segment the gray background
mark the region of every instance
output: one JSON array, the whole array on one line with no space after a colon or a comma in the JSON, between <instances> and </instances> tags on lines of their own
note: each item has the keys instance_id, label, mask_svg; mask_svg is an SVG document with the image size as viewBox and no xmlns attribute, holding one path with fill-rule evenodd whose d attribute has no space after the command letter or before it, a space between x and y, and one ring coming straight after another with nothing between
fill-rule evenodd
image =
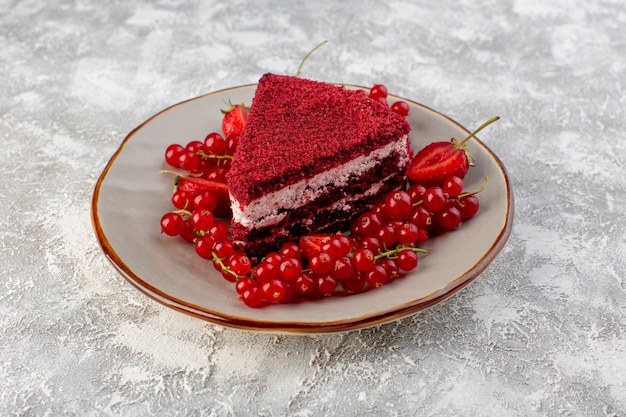
<instances>
[{"instance_id":1,"label":"gray background","mask_svg":"<svg viewBox=\"0 0 626 417\"><path fill-rule=\"evenodd\" d=\"M626 158L626 8L622 0L498 1L254 1L36 1L0 0L0 237L0 415L239 416L573 415L626 416L625 174ZM516 218L511 238L500 256L480 278L456 296L416 316L376 328L344 334L299 337L258 334L220 328L163 307L132 288L106 261L93 235L89 212L94 182L127 133L151 115L171 104L219 89L255 82L265 72L293 74L303 54L324 38L330 41L307 62L303 77L368 86L381 82L393 93L431 106L471 129L496 113L503 119L489 128L488 144L508 168L516 196Z\"/></svg>"}]
</instances>

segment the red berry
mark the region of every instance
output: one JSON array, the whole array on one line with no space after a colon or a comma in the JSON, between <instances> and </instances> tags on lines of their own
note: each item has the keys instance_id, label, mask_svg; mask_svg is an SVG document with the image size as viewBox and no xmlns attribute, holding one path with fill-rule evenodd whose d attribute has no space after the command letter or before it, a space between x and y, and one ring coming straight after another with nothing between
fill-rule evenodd
<instances>
[{"instance_id":1,"label":"red berry","mask_svg":"<svg viewBox=\"0 0 626 417\"><path fill-rule=\"evenodd\" d=\"M332 267L330 271L330 275L337 280L343 280L351 278L355 273L354 267L350 258L346 256L340 256L334 260Z\"/></svg>"},{"instance_id":2,"label":"red berry","mask_svg":"<svg viewBox=\"0 0 626 417\"><path fill-rule=\"evenodd\" d=\"M172 204L178 209L182 209L189 208L190 204L190 197L188 193L184 191L183 191L178 190L172 194L171 200Z\"/></svg>"},{"instance_id":3,"label":"red berry","mask_svg":"<svg viewBox=\"0 0 626 417\"><path fill-rule=\"evenodd\" d=\"M328 273L331 269L333 264L332 259L328 253L324 252L318 252L311 257L309 264L309 266L313 272L320 275Z\"/></svg>"},{"instance_id":4,"label":"red berry","mask_svg":"<svg viewBox=\"0 0 626 417\"><path fill-rule=\"evenodd\" d=\"M238 294L242 295L245 291L249 290L254 287L258 288L258 283L253 278L249 277L244 277L238 280L237 281L235 287Z\"/></svg>"},{"instance_id":5,"label":"red berry","mask_svg":"<svg viewBox=\"0 0 626 417\"><path fill-rule=\"evenodd\" d=\"M221 241L226 240L228 232L229 227L226 223L217 220L213 222L213 224L208 231L216 241Z\"/></svg>"},{"instance_id":6,"label":"red berry","mask_svg":"<svg viewBox=\"0 0 626 417\"><path fill-rule=\"evenodd\" d=\"M181 153L185 151L185 148L179 144L171 144L166 148L165 155L165 161L171 166L175 167L179 167L179 158Z\"/></svg>"},{"instance_id":7,"label":"red berry","mask_svg":"<svg viewBox=\"0 0 626 417\"><path fill-rule=\"evenodd\" d=\"M214 219L212 212L208 210L204 209L195 209L192 213L191 221L195 228L198 230L206 231L213 225Z\"/></svg>"},{"instance_id":8,"label":"red berry","mask_svg":"<svg viewBox=\"0 0 626 417\"><path fill-rule=\"evenodd\" d=\"M409 106L406 102L402 101L396 101L398 102L394 102L391 106L391 110L395 113L399 115L404 117L408 116L410 110Z\"/></svg>"},{"instance_id":9,"label":"red berry","mask_svg":"<svg viewBox=\"0 0 626 417\"><path fill-rule=\"evenodd\" d=\"M412 204L414 204L422 202L424 194L426 190L425 186L421 184L413 184L406 190L409 195L411 199Z\"/></svg>"},{"instance_id":10,"label":"red berry","mask_svg":"<svg viewBox=\"0 0 626 417\"><path fill-rule=\"evenodd\" d=\"M259 282L265 282L274 279L278 277L278 268L273 264L264 260L257 265L255 272L256 277Z\"/></svg>"},{"instance_id":11,"label":"red berry","mask_svg":"<svg viewBox=\"0 0 626 417\"><path fill-rule=\"evenodd\" d=\"M162 216L161 221L161 228L164 233L169 236L175 236L180 235L183 231L185 226L184 221L181 215L177 213L169 212Z\"/></svg>"},{"instance_id":12,"label":"red berry","mask_svg":"<svg viewBox=\"0 0 626 417\"><path fill-rule=\"evenodd\" d=\"M287 291L285 283L279 279L272 279L261 284L261 288L263 295L267 301L273 303L277 303L281 301L285 295Z\"/></svg>"},{"instance_id":13,"label":"red berry","mask_svg":"<svg viewBox=\"0 0 626 417\"><path fill-rule=\"evenodd\" d=\"M227 145L226 140L220 134L216 132L212 132L207 135L204 141L204 146L207 152L213 154L218 155L222 155L226 149Z\"/></svg>"},{"instance_id":14,"label":"red berry","mask_svg":"<svg viewBox=\"0 0 626 417\"><path fill-rule=\"evenodd\" d=\"M378 228L376 233L376 237L380 242L383 249L389 249L396 243L397 239L394 228L390 225L386 225Z\"/></svg>"},{"instance_id":15,"label":"red berry","mask_svg":"<svg viewBox=\"0 0 626 417\"><path fill-rule=\"evenodd\" d=\"M365 237L374 236L381 225L382 224L380 219L375 213L367 212L358 217L358 218L353 226L354 226L355 231Z\"/></svg>"},{"instance_id":16,"label":"red berry","mask_svg":"<svg viewBox=\"0 0 626 417\"><path fill-rule=\"evenodd\" d=\"M184 150L179 154L178 163L178 167L185 170L189 171L193 171L200 165L200 160L199 156L192 152L188 150Z\"/></svg>"},{"instance_id":17,"label":"red berry","mask_svg":"<svg viewBox=\"0 0 626 417\"><path fill-rule=\"evenodd\" d=\"M335 290L337 286L337 282L334 278L329 275L323 275L318 277L317 278L317 287L320 293L324 295L329 295Z\"/></svg>"},{"instance_id":18,"label":"red berry","mask_svg":"<svg viewBox=\"0 0 626 417\"><path fill-rule=\"evenodd\" d=\"M369 96L372 98L379 98L377 97L383 98L387 98L388 94L388 90L387 89L384 85L380 84L375 84L370 90Z\"/></svg>"},{"instance_id":19,"label":"red berry","mask_svg":"<svg viewBox=\"0 0 626 417\"><path fill-rule=\"evenodd\" d=\"M375 265L375 267L366 274L366 281L371 287L376 288L381 286L385 284L388 280L388 275L386 269L381 265Z\"/></svg>"},{"instance_id":20,"label":"red berry","mask_svg":"<svg viewBox=\"0 0 626 417\"><path fill-rule=\"evenodd\" d=\"M196 154L200 151L204 151L204 146L203 142L197 141L193 141L189 142L185 147L185 149L195 154Z\"/></svg>"},{"instance_id":21,"label":"red berry","mask_svg":"<svg viewBox=\"0 0 626 417\"><path fill-rule=\"evenodd\" d=\"M458 196L463 190L463 181L460 177L456 176L452 176L445 180L442 188L445 195L449 198L453 198Z\"/></svg>"},{"instance_id":22,"label":"red berry","mask_svg":"<svg viewBox=\"0 0 626 417\"><path fill-rule=\"evenodd\" d=\"M195 240L195 249L197 254L201 257L207 259L213 259L213 254L212 249L215 243L213 239L210 235L205 235L200 237Z\"/></svg>"},{"instance_id":23,"label":"red berry","mask_svg":"<svg viewBox=\"0 0 626 417\"><path fill-rule=\"evenodd\" d=\"M257 307L261 305L263 297L263 294L261 290L258 286L256 287L252 286L241 294L241 299L247 306L252 307Z\"/></svg>"},{"instance_id":24,"label":"red berry","mask_svg":"<svg viewBox=\"0 0 626 417\"><path fill-rule=\"evenodd\" d=\"M231 135L240 134L245 126L250 109L243 104L238 105L232 105L227 111L222 111L224 115L222 122L222 130L225 136L227 137Z\"/></svg>"},{"instance_id":25,"label":"red berry","mask_svg":"<svg viewBox=\"0 0 626 417\"><path fill-rule=\"evenodd\" d=\"M353 263L356 270L363 271L368 271L372 269L375 264L375 256L373 251L367 248L361 247L354 252L353 259Z\"/></svg>"},{"instance_id":26,"label":"red berry","mask_svg":"<svg viewBox=\"0 0 626 417\"><path fill-rule=\"evenodd\" d=\"M272 264L277 267L278 267L281 262L282 262L283 256L277 252L272 252L265 256L264 261Z\"/></svg>"},{"instance_id":27,"label":"red berry","mask_svg":"<svg viewBox=\"0 0 626 417\"><path fill-rule=\"evenodd\" d=\"M416 268L418 264L418 258L417 253L411 250L403 250L400 251L396 260L396 264L399 269L405 271L410 271Z\"/></svg>"},{"instance_id":28,"label":"red berry","mask_svg":"<svg viewBox=\"0 0 626 417\"><path fill-rule=\"evenodd\" d=\"M473 217L477 212L479 208L479 199L474 195L468 195L460 198L457 204L462 220L467 220Z\"/></svg>"},{"instance_id":29,"label":"red berry","mask_svg":"<svg viewBox=\"0 0 626 417\"><path fill-rule=\"evenodd\" d=\"M197 193L193 198L191 202L191 206L195 209L204 209L212 212L216 208L217 200L215 196L212 192L203 190Z\"/></svg>"},{"instance_id":30,"label":"red berry","mask_svg":"<svg viewBox=\"0 0 626 417\"><path fill-rule=\"evenodd\" d=\"M335 259L343 255L343 248L342 243L336 236L332 236L329 240L321 245L320 250L324 252L329 254L332 259Z\"/></svg>"},{"instance_id":31,"label":"red berry","mask_svg":"<svg viewBox=\"0 0 626 417\"><path fill-rule=\"evenodd\" d=\"M230 256L227 261L227 265L237 276L241 277L247 275L250 270L251 270L252 264L251 260L242 252L236 252Z\"/></svg>"},{"instance_id":32,"label":"red berry","mask_svg":"<svg viewBox=\"0 0 626 417\"><path fill-rule=\"evenodd\" d=\"M456 207L452 206L448 206L441 211L437 213L435 218L438 226L446 230L451 230L455 229L460 225L461 221L461 213Z\"/></svg>"},{"instance_id":33,"label":"red berry","mask_svg":"<svg viewBox=\"0 0 626 417\"><path fill-rule=\"evenodd\" d=\"M414 224L420 229L430 230L433 226L433 217L432 213L421 205L417 205L419 206L414 207L409 217L409 221Z\"/></svg>"},{"instance_id":34,"label":"red berry","mask_svg":"<svg viewBox=\"0 0 626 417\"><path fill-rule=\"evenodd\" d=\"M362 274L356 274L355 276L347 280L341 281L341 285L344 290L345 291L350 294L356 294L362 292L365 286L366 280Z\"/></svg>"},{"instance_id":35,"label":"red berry","mask_svg":"<svg viewBox=\"0 0 626 417\"><path fill-rule=\"evenodd\" d=\"M428 210L435 213L442 210L446 205L447 200L443 192L442 187L434 186L427 189L424 195L423 206Z\"/></svg>"},{"instance_id":36,"label":"red berry","mask_svg":"<svg viewBox=\"0 0 626 417\"><path fill-rule=\"evenodd\" d=\"M281 248L279 252L283 257L284 258L300 258L301 254L300 248L297 243L289 242L284 244Z\"/></svg>"},{"instance_id":37,"label":"red berry","mask_svg":"<svg viewBox=\"0 0 626 417\"><path fill-rule=\"evenodd\" d=\"M303 294L310 294L316 290L316 280L309 274L305 273L296 278L294 285L294 289L296 293Z\"/></svg>"},{"instance_id":38,"label":"red berry","mask_svg":"<svg viewBox=\"0 0 626 417\"><path fill-rule=\"evenodd\" d=\"M230 256L234 253L234 247L231 241L227 240L223 240L219 241L216 241L213 250L218 258L224 259Z\"/></svg>"},{"instance_id":39,"label":"red berry","mask_svg":"<svg viewBox=\"0 0 626 417\"><path fill-rule=\"evenodd\" d=\"M367 237L360 240L357 249L360 248L366 248L370 250L375 254L379 253L379 252L381 248L381 244L379 240L375 237Z\"/></svg>"},{"instance_id":40,"label":"red berry","mask_svg":"<svg viewBox=\"0 0 626 417\"><path fill-rule=\"evenodd\" d=\"M278 273L279 277L286 281L292 281L296 280L298 276L302 273L302 266L298 258L292 257L285 257L280 264L278 269Z\"/></svg>"},{"instance_id":41,"label":"red berry","mask_svg":"<svg viewBox=\"0 0 626 417\"><path fill-rule=\"evenodd\" d=\"M417 241L419 234L419 230L417 226L410 222L404 222L400 228L396 229L396 236L399 242L403 244L411 244Z\"/></svg>"},{"instance_id":42,"label":"red berry","mask_svg":"<svg viewBox=\"0 0 626 417\"><path fill-rule=\"evenodd\" d=\"M411 197L406 191L397 190L388 194L385 201L385 208L388 214L393 218L402 219L408 216L410 212L411 208Z\"/></svg>"}]
</instances>

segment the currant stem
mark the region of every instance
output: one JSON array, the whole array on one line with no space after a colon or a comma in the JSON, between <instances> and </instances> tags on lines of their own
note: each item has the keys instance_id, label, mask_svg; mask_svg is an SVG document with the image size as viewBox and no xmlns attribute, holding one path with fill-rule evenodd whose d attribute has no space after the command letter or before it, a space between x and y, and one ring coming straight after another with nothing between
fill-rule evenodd
<instances>
[{"instance_id":1,"label":"currant stem","mask_svg":"<svg viewBox=\"0 0 626 417\"><path fill-rule=\"evenodd\" d=\"M211 260L218 262L222 269L221 270L231 274L232 275L238 280L242 278L244 277L238 275L231 269L226 265L224 264L223 259L225 258L222 258L218 257L216 253L212 251L213 259Z\"/></svg>"},{"instance_id":2,"label":"currant stem","mask_svg":"<svg viewBox=\"0 0 626 417\"><path fill-rule=\"evenodd\" d=\"M396 248L382 252L375 256L375 261L384 258L388 258L393 259L392 257L398 254L404 250L409 250L418 253L429 253L429 251L421 248L406 246L398 246Z\"/></svg>"},{"instance_id":3,"label":"currant stem","mask_svg":"<svg viewBox=\"0 0 626 417\"><path fill-rule=\"evenodd\" d=\"M199 156L204 159L208 159L211 158L220 160L223 159L233 159L235 158L231 155L223 155L207 154L201 150L196 153Z\"/></svg>"},{"instance_id":4,"label":"currant stem","mask_svg":"<svg viewBox=\"0 0 626 417\"><path fill-rule=\"evenodd\" d=\"M315 51L328 42L329 41L325 40L324 41L317 45L312 49L308 52L302 60L299 66L295 75L295 77L299 77L300 74L302 70L303 66L305 62Z\"/></svg>"},{"instance_id":5,"label":"currant stem","mask_svg":"<svg viewBox=\"0 0 626 417\"><path fill-rule=\"evenodd\" d=\"M489 125L500 119L499 116L495 116L490 119L481 125L462 141L458 144L459 148L463 146L467 141L473 137L483 129Z\"/></svg>"},{"instance_id":6,"label":"currant stem","mask_svg":"<svg viewBox=\"0 0 626 417\"><path fill-rule=\"evenodd\" d=\"M486 175L483 185L477 189L473 191L464 193L458 195L456 199L457 199L458 202L461 198L477 194L483 191L487 188L489 181L488 177Z\"/></svg>"}]
</instances>

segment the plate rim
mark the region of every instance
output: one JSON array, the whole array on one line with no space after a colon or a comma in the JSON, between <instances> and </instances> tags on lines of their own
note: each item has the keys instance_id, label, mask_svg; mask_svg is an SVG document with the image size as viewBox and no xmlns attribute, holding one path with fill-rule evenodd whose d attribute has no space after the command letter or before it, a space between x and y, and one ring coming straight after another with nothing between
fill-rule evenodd
<instances>
[{"instance_id":1,"label":"plate rim","mask_svg":"<svg viewBox=\"0 0 626 417\"><path fill-rule=\"evenodd\" d=\"M257 82L218 90L184 100L166 107L149 117L129 132L106 164L95 184L92 197L90 211L92 226L99 244L106 258L129 283L145 295L161 304L180 312L218 325L250 331L295 334L318 334L349 331L372 327L418 313L456 294L480 276L495 259L504 247L512 231L514 216L514 197L510 179L504 165L497 155L478 138L473 137L472 141L483 149L496 164L503 174L506 198L506 212L505 221L498 235L480 259L476 260L471 268L442 287L431 293L416 299L381 310L375 310L351 318L322 322L310 322L292 321L276 322L265 320L255 320L226 314L195 305L170 295L146 282L129 268L110 243L99 221L98 206L101 187L110 169L129 141L146 125L163 114L176 107L214 95L223 94L230 91L256 87ZM442 118L468 134L469 130L448 116L426 105L389 93L388 100L402 100ZM352 84L335 84L350 89L368 89L365 87Z\"/></svg>"}]
</instances>

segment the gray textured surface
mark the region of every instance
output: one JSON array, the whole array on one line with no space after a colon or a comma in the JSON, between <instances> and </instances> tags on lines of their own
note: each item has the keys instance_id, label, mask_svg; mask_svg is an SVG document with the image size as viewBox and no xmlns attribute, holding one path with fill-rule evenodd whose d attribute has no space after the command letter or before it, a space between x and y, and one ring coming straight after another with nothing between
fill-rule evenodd
<instances>
[{"instance_id":1,"label":"gray textured surface","mask_svg":"<svg viewBox=\"0 0 626 417\"><path fill-rule=\"evenodd\" d=\"M0 178L0 327L0 415L39 416L161 415L202 416L557 415L626 416L626 206L626 130L626 9L622 0L345 2L269 1L244 2L124 1L38 1L0 0ZM254 82L265 72L293 73L306 50L323 39L331 41L306 64L304 77L369 86L381 81L394 93L424 103L472 128L496 113L503 119L489 129L489 145L507 166L516 194L516 222L509 244L485 274L458 295L417 316L369 330L318 337L273 336L222 329L165 308L139 293L123 280L104 259L93 235L88 212L93 186L107 161L129 131L163 107L213 90Z\"/></svg>"}]
</instances>

